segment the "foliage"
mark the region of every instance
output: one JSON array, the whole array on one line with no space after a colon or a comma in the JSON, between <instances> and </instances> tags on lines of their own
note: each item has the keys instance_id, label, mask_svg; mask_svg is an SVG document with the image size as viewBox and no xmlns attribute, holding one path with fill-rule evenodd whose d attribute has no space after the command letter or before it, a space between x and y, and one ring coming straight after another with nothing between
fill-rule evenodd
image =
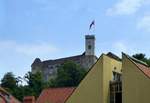
<instances>
[{"instance_id":1,"label":"foliage","mask_svg":"<svg viewBox=\"0 0 150 103\"><path fill-rule=\"evenodd\" d=\"M15 78L15 75L11 72L9 72L5 74L1 81L1 87L5 88L6 90L16 97L20 99L22 97L20 93L18 92L22 92L20 90L19 81L20 83L20 77Z\"/></svg>"},{"instance_id":2,"label":"foliage","mask_svg":"<svg viewBox=\"0 0 150 103\"><path fill-rule=\"evenodd\" d=\"M76 64L70 61L68 61L64 63L57 71L57 77L55 79L51 79L50 82L50 86L55 87L64 87L69 86L69 87L73 86L77 86L81 80L84 76L86 72L85 69L82 68Z\"/></svg>"},{"instance_id":3,"label":"foliage","mask_svg":"<svg viewBox=\"0 0 150 103\"><path fill-rule=\"evenodd\" d=\"M34 74L30 72L29 72L25 75L25 79L28 85L27 86L26 85L24 89L29 91L31 91L25 94L30 95L28 94L33 95L37 97L38 97L38 96L41 92L44 87L45 87L45 83L41 72L38 72Z\"/></svg>"},{"instance_id":4,"label":"foliage","mask_svg":"<svg viewBox=\"0 0 150 103\"><path fill-rule=\"evenodd\" d=\"M33 74L30 72L29 72L24 76L25 82L26 80L27 85L24 85L20 84L19 86L19 82L22 83L23 81L23 79L19 77L15 78L14 74L11 72L9 72L5 74L1 81L1 86L4 88L14 96L21 101L22 101L22 100L24 96L28 96L32 95L36 97L38 97L42 90L46 87L44 82L42 74L39 72L38 72L34 74Z\"/></svg>"},{"instance_id":5,"label":"foliage","mask_svg":"<svg viewBox=\"0 0 150 103\"><path fill-rule=\"evenodd\" d=\"M144 62L149 66L150 66L150 58L148 58L144 55L146 54L140 53L136 53L138 54L134 54L133 57Z\"/></svg>"},{"instance_id":6,"label":"foliage","mask_svg":"<svg viewBox=\"0 0 150 103\"><path fill-rule=\"evenodd\" d=\"M34 74L30 72L26 73L24 77L24 78L19 77L15 77L15 75L11 72L6 73L3 77L1 81L1 86L9 92L14 96L21 101L23 101L22 100L24 96L28 96L32 95L33 96L38 97L41 92L44 88L51 87L70 87L77 86L82 79L85 75L86 74L86 70L73 62L69 61L67 62L66 62L62 65L60 67L57 72L57 76L54 78L50 79L50 81L46 82L44 80L41 72L38 72ZM146 63L150 66L150 58L148 58L142 53L137 53L139 54L134 54L133 57ZM26 85L22 85L24 84L24 79L26 83Z\"/></svg>"},{"instance_id":7,"label":"foliage","mask_svg":"<svg viewBox=\"0 0 150 103\"><path fill-rule=\"evenodd\" d=\"M25 78L18 77L16 78L14 74L11 72L6 73L2 79L1 82L1 86L9 92L19 100L22 101L24 96L33 96L38 97L43 89L45 88L52 87L58 87L73 86L77 86L85 74L86 73L85 69L84 69L72 62L66 62L58 69L56 78L54 78L47 82L44 81L43 76L41 72L38 72L34 74L30 72L26 73L24 77ZM25 84L26 82L26 86Z\"/></svg>"}]
</instances>

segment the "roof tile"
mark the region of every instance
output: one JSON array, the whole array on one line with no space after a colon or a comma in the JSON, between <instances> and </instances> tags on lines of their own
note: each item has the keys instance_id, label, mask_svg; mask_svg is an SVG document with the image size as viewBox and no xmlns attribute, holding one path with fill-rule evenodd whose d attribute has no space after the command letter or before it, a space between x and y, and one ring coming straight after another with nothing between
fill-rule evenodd
<instances>
[{"instance_id":1,"label":"roof tile","mask_svg":"<svg viewBox=\"0 0 150 103\"><path fill-rule=\"evenodd\" d=\"M41 94L37 100L37 102L35 103L64 103L67 98L71 95L75 88L73 87L67 87L69 88L66 87L64 88L51 88L43 90Z\"/></svg>"},{"instance_id":2,"label":"roof tile","mask_svg":"<svg viewBox=\"0 0 150 103\"><path fill-rule=\"evenodd\" d=\"M138 63L136 63L136 64L143 73L150 78L150 68Z\"/></svg>"}]
</instances>

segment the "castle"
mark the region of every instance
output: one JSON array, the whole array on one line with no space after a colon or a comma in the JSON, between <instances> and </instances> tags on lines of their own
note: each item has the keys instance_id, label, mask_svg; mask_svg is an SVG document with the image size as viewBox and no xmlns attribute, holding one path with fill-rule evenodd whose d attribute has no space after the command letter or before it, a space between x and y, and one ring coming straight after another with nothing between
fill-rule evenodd
<instances>
[{"instance_id":1,"label":"castle","mask_svg":"<svg viewBox=\"0 0 150 103\"><path fill-rule=\"evenodd\" d=\"M97 57L95 55L95 36L93 35L85 35L85 52L80 55L73 56L69 57L63 58L52 60L50 60L42 61L38 58L35 59L31 66L32 70L32 73L36 73L37 71L41 71L43 75L45 80L47 80L51 77L56 76L57 72L57 68L58 70L59 68L64 62L68 61L72 61L79 65L83 68L87 69L87 70L97 61Z\"/></svg>"}]
</instances>

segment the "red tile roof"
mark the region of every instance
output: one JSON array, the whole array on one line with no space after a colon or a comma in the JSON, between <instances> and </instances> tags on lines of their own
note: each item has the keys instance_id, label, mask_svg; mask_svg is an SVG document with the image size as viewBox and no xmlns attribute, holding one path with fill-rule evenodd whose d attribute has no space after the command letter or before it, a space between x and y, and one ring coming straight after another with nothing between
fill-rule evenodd
<instances>
[{"instance_id":1,"label":"red tile roof","mask_svg":"<svg viewBox=\"0 0 150 103\"><path fill-rule=\"evenodd\" d=\"M1 87L0 88L0 93L1 97L0 98L4 100L5 101L6 101L5 95L6 97L6 95L10 97L9 100L10 98L10 103L20 103L20 101L19 101L9 93L4 89ZM4 102L4 103L5 103L6 102Z\"/></svg>"},{"instance_id":2,"label":"red tile roof","mask_svg":"<svg viewBox=\"0 0 150 103\"><path fill-rule=\"evenodd\" d=\"M35 103L35 97L33 96L25 96L23 99L23 103Z\"/></svg>"},{"instance_id":3,"label":"red tile roof","mask_svg":"<svg viewBox=\"0 0 150 103\"><path fill-rule=\"evenodd\" d=\"M10 103L22 103L15 98L16 97L11 96L10 99L11 97Z\"/></svg>"},{"instance_id":4,"label":"red tile roof","mask_svg":"<svg viewBox=\"0 0 150 103\"><path fill-rule=\"evenodd\" d=\"M75 89L74 87L69 87L67 88L51 88L43 90L41 94L37 100L36 103L64 103L68 97L72 94Z\"/></svg>"},{"instance_id":5,"label":"red tile roof","mask_svg":"<svg viewBox=\"0 0 150 103\"><path fill-rule=\"evenodd\" d=\"M130 57L130 56L123 53L124 57L125 56L138 67L139 70L144 73L144 75L148 77L150 80L150 67L148 67L148 65L144 62L132 57Z\"/></svg>"},{"instance_id":6,"label":"red tile roof","mask_svg":"<svg viewBox=\"0 0 150 103\"><path fill-rule=\"evenodd\" d=\"M150 68L141 64L137 63L136 64L141 71L148 77L150 78Z\"/></svg>"}]
</instances>

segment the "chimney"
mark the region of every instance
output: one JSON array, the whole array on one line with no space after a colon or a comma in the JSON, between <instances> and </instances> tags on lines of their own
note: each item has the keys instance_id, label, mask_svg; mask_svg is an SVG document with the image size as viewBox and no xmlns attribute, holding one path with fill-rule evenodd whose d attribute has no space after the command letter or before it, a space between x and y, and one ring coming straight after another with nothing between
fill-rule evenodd
<instances>
[{"instance_id":1,"label":"chimney","mask_svg":"<svg viewBox=\"0 0 150 103\"><path fill-rule=\"evenodd\" d=\"M26 96L25 98L24 96L23 103L35 103L35 97L33 96Z\"/></svg>"}]
</instances>

